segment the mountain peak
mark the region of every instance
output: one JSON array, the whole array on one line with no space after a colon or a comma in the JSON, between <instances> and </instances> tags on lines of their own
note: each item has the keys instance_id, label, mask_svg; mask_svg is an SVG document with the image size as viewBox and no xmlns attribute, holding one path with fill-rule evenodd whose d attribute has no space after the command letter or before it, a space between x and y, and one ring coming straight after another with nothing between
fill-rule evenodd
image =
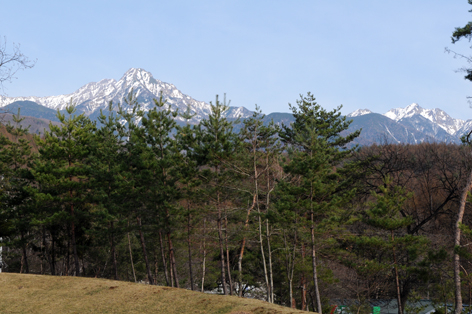
<instances>
[{"instance_id":1,"label":"mountain peak","mask_svg":"<svg viewBox=\"0 0 472 314\"><path fill-rule=\"evenodd\" d=\"M419 110L423 110L422 106L421 108L417 103L413 103L411 104L405 108L405 111L411 111L416 110L414 111Z\"/></svg>"},{"instance_id":2,"label":"mountain peak","mask_svg":"<svg viewBox=\"0 0 472 314\"><path fill-rule=\"evenodd\" d=\"M145 84L148 83L156 83L159 81L155 79L154 78L151 73L141 68L131 68L126 72L120 80L121 81L135 82L137 81Z\"/></svg>"},{"instance_id":3,"label":"mountain peak","mask_svg":"<svg viewBox=\"0 0 472 314\"><path fill-rule=\"evenodd\" d=\"M347 117L355 117L368 114L372 113L373 112L368 109L359 109L355 110L355 111L348 114Z\"/></svg>"},{"instance_id":4,"label":"mountain peak","mask_svg":"<svg viewBox=\"0 0 472 314\"><path fill-rule=\"evenodd\" d=\"M417 103L413 103L408 106L404 108L399 108L391 109L383 115L395 121L398 121L404 118L410 117L416 114L421 114L425 111L428 111L419 106Z\"/></svg>"},{"instance_id":5,"label":"mountain peak","mask_svg":"<svg viewBox=\"0 0 472 314\"><path fill-rule=\"evenodd\" d=\"M454 119L450 117L447 113L440 109L425 109L421 107L416 103L414 103L404 108L396 108L391 110L383 115L393 120L398 122L400 120L413 117L415 115L419 115L423 117L437 125L448 133L452 135L456 133L463 125L465 121L458 119Z\"/></svg>"},{"instance_id":6,"label":"mountain peak","mask_svg":"<svg viewBox=\"0 0 472 314\"><path fill-rule=\"evenodd\" d=\"M211 112L211 106L203 101L198 101L180 91L172 84L161 81L154 78L151 73L141 68L131 68L117 81L113 79L103 79L97 83L93 82L85 85L80 88L72 94L46 97L21 97L4 99L5 105L17 101L23 101L28 100L49 108L56 110L62 110L72 97L78 111L94 118L97 116L101 109L106 109L110 100L114 104L122 103L129 93L133 90L141 106L142 110L147 111L154 107L154 99L158 99L162 95L172 110L186 111L189 106L195 115L189 122L195 123L208 116ZM234 115L244 118L251 116L252 112L242 107L232 110ZM180 121L185 121L180 117L175 118Z\"/></svg>"},{"instance_id":7,"label":"mountain peak","mask_svg":"<svg viewBox=\"0 0 472 314\"><path fill-rule=\"evenodd\" d=\"M129 70L125 72L123 76L134 75L140 74L143 75L143 74L146 75L146 74L151 76L153 75L149 72L141 68L130 68Z\"/></svg>"}]
</instances>

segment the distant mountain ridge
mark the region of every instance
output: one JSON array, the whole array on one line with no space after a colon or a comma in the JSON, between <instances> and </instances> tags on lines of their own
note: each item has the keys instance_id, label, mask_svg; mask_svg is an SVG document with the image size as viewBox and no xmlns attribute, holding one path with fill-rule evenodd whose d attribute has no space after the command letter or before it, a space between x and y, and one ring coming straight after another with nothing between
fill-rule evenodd
<instances>
[{"instance_id":1,"label":"distant mountain ridge","mask_svg":"<svg viewBox=\"0 0 472 314\"><path fill-rule=\"evenodd\" d=\"M72 98L79 114L83 112L93 120L97 119L101 109L107 110L109 102L113 102L116 111L118 102L122 104L127 95L132 91L136 92L137 99L143 110L147 111L153 107L153 99L158 98L161 94L174 111L186 112L189 105L194 116L188 123L195 124L211 114L211 105L205 102L196 100L190 96L183 93L172 84L155 79L150 72L140 69L131 68L119 80L107 79L86 84L71 94L43 97L6 97L0 96L0 107L7 112L14 113L21 107L21 115L51 120L57 122L55 115L58 110L63 110ZM361 135L355 142L361 145L369 145L375 143L406 143L415 144L427 141L454 143L460 143L460 137L472 129L472 120L454 119L441 109L425 109L414 103L404 108L394 108L383 114L375 113L368 109L358 109L346 116L353 121L345 134L362 129ZM230 107L225 114L232 122L239 118L244 119L252 116L253 112L243 107ZM292 114L288 113L269 113L263 120L267 123L272 120L279 125L283 124L287 125L294 121ZM187 121L180 117L175 118L180 125ZM235 126L235 130L239 130L242 122Z\"/></svg>"},{"instance_id":2,"label":"distant mountain ridge","mask_svg":"<svg viewBox=\"0 0 472 314\"><path fill-rule=\"evenodd\" d=\"M59 122L59 119L56 117L57 111L40 105L35 102L29 101L16 101L2 108L4 112L13 114L17 114L20 108L20 116L30 116L42 119L46 119L55 122Z\"/></svg>"},{"instance_id":3,"label":"distant mountain ridge","mask_svg":"<svg viewBox=\"0 0 472 314\"><path fill-rule=\"evenodd\" d=\"M466 121L459 119L455 119L451 117L445 112L442 110L437 108L433 109L425 109L421 107L418 104L414 103L404 108L399 108L393 109L384 114L386 116L397 122L403 119L411 118L417 115L421 116L435 124L446 131L448 133L455 136L458 131L463 127Z\"/></svg>"},{"instance_id":4,"label":"distant mountain ridge","mask_svg":"<svg viewBox=\"0 0 472 314\"><path fill-rule=\"evenodd\" d=\"M472 129L472 120L464 120L452 118L444 111L438 108L432 109L424 109L416 103L414 103L404 108L398 108L392 109L382 115L392 120L405 128L404 133L407 129L422 133L421 137L417 135L409 139L408 143L419 143L425 141L434 141L452 143L460 143L460 137ZM365 115L369 115L373 114L370 110L367 109L357 110L346 116L355 119ZM402 140L398 140L385 129L383 133L393 142L397 142L406 143Z\"/></svg>"},{"instance_id":5,"label":"distant mountain ridge","mask_svg":"<svg viewBox=\"0 0 472 314\"><path fill-rule=\"evenodd\" d=\"M20 101L29 101L54 110L62 110L72 100L76 106L78 112L82 112L94 119L98 116L100 109L104 110L108 108L108 104L111 100L115 106L119 103L122 103L126 96L133 90L136 94L138 100L143 109L146 111L153 107L153 98L159 98L161 93L173 110L186 111L188 106L191 105L191 113L196 114L190 122L195 123L208 116L211 110L211 105L202 101L198 101L189 96L184 94L172 84L160 81L154 78L151 73L141 69L132 68L125 73L121 79L117 81L113 79L104 79L98 82L89 83L83 86L71 94L45 97L4 97L0 96L0 106L4 107L10 104ZM251 116L252 112L243 107L231 107L226 114L230 118L245 118ZM185 121L180 116L177 120Z\"/></svg>"}]
</instances>

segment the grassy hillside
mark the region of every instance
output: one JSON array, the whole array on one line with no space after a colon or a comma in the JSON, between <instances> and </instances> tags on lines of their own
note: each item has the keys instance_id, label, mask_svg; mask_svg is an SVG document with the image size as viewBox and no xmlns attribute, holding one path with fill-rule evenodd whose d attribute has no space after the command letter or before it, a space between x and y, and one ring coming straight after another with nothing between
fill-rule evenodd
<instances>
[{"instance_id":1,"label":"grassy hillside","mask_svg":"<svg viewBox=\"0 0 472 314\"><path fill-rule=\"evenodd\" d=\"M166 313L170 314L179 313L215 313L246 314L250 313L265 314L306 313L301 311L275 305L262 301L228 296L212 295L175 288L145 285L119 281L74 277L45 276L7 273L0 273L0 313Z\"/></svg>"}]
</instances>

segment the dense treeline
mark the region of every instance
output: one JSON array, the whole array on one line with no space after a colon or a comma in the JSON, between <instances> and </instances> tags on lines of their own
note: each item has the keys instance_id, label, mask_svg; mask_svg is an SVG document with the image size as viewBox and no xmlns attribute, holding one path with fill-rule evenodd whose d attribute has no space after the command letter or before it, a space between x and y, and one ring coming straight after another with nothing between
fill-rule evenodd
<instances>
[{"instance_id":1,"label":"dense treeline","mask_svg":"<svg viewBox=\"0 0 472 314\"><path fill-rule=\"evenodd\" d=\"M438 309L453 300L453 253L461 255L463 295L466 302L471 301L472 267L468 243L472 216L467 209L464 217L462 245L454 247L454 227L461 196L472 167L471 149L467 146L427 143L416 145L382 145L359 148L349 145L360 133L344 134L350 123L337 110L329 112L319 106L311 94L301 98L291 108L296 121L289 126L263 125L260 111L244 121L240 132L235 133L231 122L224 117L225 104L216 99L209 117L196 125L176 125L177 113L170 110L163 98L156 100L153 110L143 113L134 95L130 94L123 104L110 104L109 111L101 113L98 123L76 113L71 101L64 114L57 113L62 125L51 125L49 132L33 140L19 124L21 117L17 115L1 137L0 164L2 174L0 227L3 249L3 271L70 276L102 277L258 298L292 307L327 312L336 299L356 299L352 306L359 312L369 311L366 302L371 299L398 299L400 312L410 311L405 300L428 297L438 303ZM192 118L189 112L180 113L185 120Z\"/></svg>"}]
</instances>

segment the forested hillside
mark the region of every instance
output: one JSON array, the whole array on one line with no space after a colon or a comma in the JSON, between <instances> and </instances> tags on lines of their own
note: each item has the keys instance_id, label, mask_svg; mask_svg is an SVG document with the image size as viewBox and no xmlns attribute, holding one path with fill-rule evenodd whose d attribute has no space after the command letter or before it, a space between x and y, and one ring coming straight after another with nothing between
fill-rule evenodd
<instances>
[{"instance_id":1,"label":"forested hillside","mask_svg":"<svg viewBox=\"0 0 472 314\"><path fill-rule=\"evenodd\" d=\"M21 116L15 116L1 137L0 158L1 176L0 230L3 271L61 276L82 276L138 282L255 298L299 309L328 313L336 300L355 299L352 310L361 313L369 313L368 301L374 299L397 299L404 310L407 300L430 297L440 307L453 300L453 252L462 258L464 301L472 286L469 240L472 233L467 227L472 222L468 202L464 218L462 245L454 250L455 218L467 180L472 170L469 145L426 143L415 145L377 145L359 148L349 144L359 136L359 131L348 134L349 122L338 110L325 111L310 94L301 97L291 109L295 120L289 125L264 124L265 117L258 111L236 132L231 121L224 117L225 104L215 98L210 116L196 125L176 124L176 112L170 110L164 98L154 99L154 108L144 113L132 92L120 106L119 112L102 112L98 124L82 114L77 115L72 104L56 117L62 124L51 124L46 134L32 138L20 124ZM180 115L188 122L192 117L188 112Z\"/></svg>"}]
</instances>

